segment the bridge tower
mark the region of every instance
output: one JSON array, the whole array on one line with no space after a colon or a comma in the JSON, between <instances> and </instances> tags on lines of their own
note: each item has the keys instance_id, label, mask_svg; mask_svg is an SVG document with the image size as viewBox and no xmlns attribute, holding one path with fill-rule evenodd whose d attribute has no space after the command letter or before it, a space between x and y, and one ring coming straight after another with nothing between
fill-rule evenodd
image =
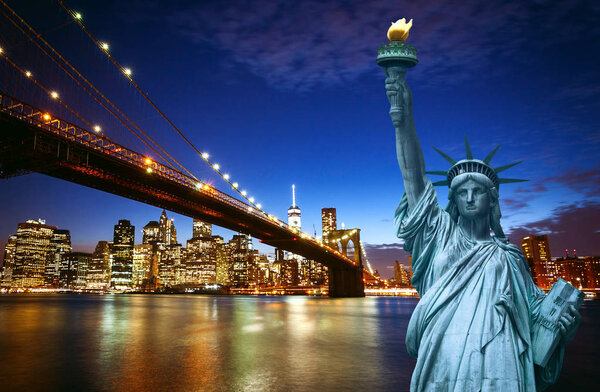
<instances>
[{"instance_id":1,"label":"bridge tower","mask_svg":"<svg viewBox=\"0 0 600 392\"><path fill-rule=\"evenodd\" d=\"M323 233L323 241L331 247L340 251L344 256L348 257L348 246L351 241L354 246L354 266L346 266L335 268L329 268L329 295L333 297L351 297L364 296L363 265L363 255L360 237L360 229L356 228L352 229L330 230Z\"/></svg>"}]
</instances>

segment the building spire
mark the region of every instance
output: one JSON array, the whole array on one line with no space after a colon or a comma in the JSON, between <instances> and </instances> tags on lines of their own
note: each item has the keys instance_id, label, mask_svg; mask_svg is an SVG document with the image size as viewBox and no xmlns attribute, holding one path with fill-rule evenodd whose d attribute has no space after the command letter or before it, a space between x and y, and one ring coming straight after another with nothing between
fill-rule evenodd
<instances>
[{"instance_id":1,"label":"building spire","mask_svg":"<svg viewBox=\"0 0 600 392\"><path fill-rule=\"evenodd\" d=\"M295 186L293 183L292 187L293 197L293 201L292 206L295 207L296 207L295 191Z\"/></svg>"}]
</instances>

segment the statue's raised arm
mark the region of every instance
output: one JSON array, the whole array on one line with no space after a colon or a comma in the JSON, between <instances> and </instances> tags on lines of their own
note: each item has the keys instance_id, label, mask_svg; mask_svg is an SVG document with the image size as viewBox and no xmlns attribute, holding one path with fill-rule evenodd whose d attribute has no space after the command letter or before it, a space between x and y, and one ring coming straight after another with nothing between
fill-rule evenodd
<instances>
[{"instance_id":1,"label":"statue's raised arm","mask_svg":"<svg viewBox=\"0 0 600 392\"><path fill-rule=\"evenodd\" d=\"M405 79L406 70L417 64L416 48L404 44L413 21L406 23L405 19L401 19L390 27L388 34L390 44L379 47L377 62L385 71L387 96L390 102L390 114L396 133L396 142L397 156L404 182L405 191L407 195L409 208L415 205L425 188L425 165L422 151L414 123L412 101L412 96L408 85Z\"/></svg>"},{"instance_id":2,"label":"statue's raised arm","mask_svg":"<svg viewBox=\"0 0 600 392\"><path fill-rule=\"evenodd\" d=\"M415 127L413 115L412 95L409 87L405 79L406 69L399 66L391 66L385 68L386 76L386 89L388 98L390 102L390 115L395 128L397 157L403 178L405 191L407 195L409 207L413 207L425 188L425 164L422 150Z\"/></svg>"}]
</instances>

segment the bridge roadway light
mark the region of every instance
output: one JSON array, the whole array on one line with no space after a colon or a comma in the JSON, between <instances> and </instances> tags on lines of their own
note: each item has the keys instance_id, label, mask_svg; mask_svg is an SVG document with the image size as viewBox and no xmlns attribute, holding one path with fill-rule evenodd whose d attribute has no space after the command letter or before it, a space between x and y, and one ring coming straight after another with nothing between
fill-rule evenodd
<instances>
[{"instance_id":1,"label":"bridge roadway light","mask_svg":"<svg viewBox=\"0 0 600 392\"><path fill-rule=\"evenodd\" d=\"M153 171L153 169L149 167L147 168L146 169L147 173L152 173Z\"/></svg>"},{"instance_id":2,"label":"bridge roadway light","mask_svg":"<svg viewBox=\"0 0 600 392\"><path fill-rule=\"evenodd\" d=\"M217 163L216 162L213 166L214 169L218 171L220 167L221 166Z\"/></svg>"},{"instance_id":3,"label":"bridge roadway light","mask_svg":"<svg viewBox=\"0 0 600 392\"><path fill-rule=\"evenodd\" d=\"M239 185L237 182L234 182L232 185L233 187L237 189Z\"/></svg>"},{"instance_id":4,"label":"bridge roadway light","mask_svg":"<svg viewBox=\"0 0 600 392\"><path fill-rule=\"evenodd\" d=\"M28 76L28 78L32 76L31 72L30 71L26 71L25 74L27 78Z\"/></svg>"},{"instance_id":5,"label":"bridge roadway light","mask_svg":"<svg viewBox=\"0 0 600 392\"><path fill-rule=\"evenodd\" d=\"M59 96L57 92L56 91L52 91L50 94L53 99L58 99Z\"/></svg>"},{"instance_id":6,"label":"bridge roadway light","mask_svg":"<svg viewBox=\"0 0 600 392\"><path fill-rule=\"evenodd\" d=\"M230 179L230 175L228 174L224 174L223 176L225 180L229 180Z\"/></svg>"},{"instance_id":7,"label":"bridge roadway light","mask_svg":"<svg viewBox=\"0 0 600 392\"><path fill-rule=\"evenodd\" d=\"M93 127L94 131L99 132L101 132L101 127L98 125L96 125Z\"/></svg>"},{"instance_id":8,"label":"bridge roadway light","mask_svg":"<svg viewBox=\"0 0 600 392\"><path fill-rule=\"evenodd\" d=\"M125 75L130 76L131 76L132 72L133 71L129 68L124 68L123 71Z\"/></svg>"},{"instance_id":9,"label":"bridge roadway light","mask_svg":"<svg viewBox=\"0 0 600 392\"><path fill-rule=\"evenodd\" d=\"M43 116L43 119L47 121L49 121L51 118L51 116L47 113L46 112Z\"/></svg>"},{"instance_id":10,"label":"bridge roadway light","mask_svg":"<svg viewBox=\"0 0 600 392\"><path fill-rule=\"evenodd\" d=\"M105 42L100 42L100 45L103 50L108 51L109 49L109 44Z\"/></svg>"},{"instance_id":11,"label":"bridge roadway light","mask_svg":"<svg viewBox=\"0 0 600 392\"><path fill-rule=\"evenodd\" d=\"M209 154L205 152L201 154L202 158L207 159L209 158Z\"/></svg>"},{"instance_id":12,"label":"bridge roadway light","mask_svg":"<svg viewBox=\"0 0 600 392\"><path fill-rule=\"evenodd\" d=\"M82 19L82 14L78 12L74 12L73 15L75 19L80 20Z\"/></svg>"}]
</instances>

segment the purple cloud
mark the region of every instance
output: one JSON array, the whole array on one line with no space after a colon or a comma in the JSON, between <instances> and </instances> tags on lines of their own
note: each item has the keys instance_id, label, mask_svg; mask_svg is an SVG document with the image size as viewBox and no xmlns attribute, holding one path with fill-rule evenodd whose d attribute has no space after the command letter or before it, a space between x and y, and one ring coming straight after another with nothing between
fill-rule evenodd
<instances>
[{"instance_id":1,"label":"purple cloud","mask_svg":"<svg viewBox=\"0 0 600 392\"><path fill-rule=\"evenodd\" d=\"M547 190L546 186L540 183L536 183L523 187L518 188L513 192L517 193L526 194L533 193L537 194L546 192Z\"/></svg>"},{"instance_id":2,"label":"purple cloud","mask_svg":"<svg viewBox=\"0 0 600 392\"><path fill-rule=\"evenodd\" d=\"M549 217L538 221L528 223L524 225L511 228L509 237L513 243L520 245L520 238L533 234L536 235L545 234L549 235L550 248L553 255L561 255L563 249L567 248L572 249L577 249L579 255L600 255L600 203L596 202L583 202L585 203L562 206L555 208Z\"/></svg>"},{"instance_id":3,"label":"purple cloud","mask_svg":"<svg viewBox=\"0 0 600 392\"><path fill-rule=\"evenodd\" d=\"M600 193L600 169L593 169L589 171L580 171L576 169L569 169L558 175L546 178L545 181L554 182L573 189L581 193L586 197L597 197Z\"/></svg>"}]
</instances>

